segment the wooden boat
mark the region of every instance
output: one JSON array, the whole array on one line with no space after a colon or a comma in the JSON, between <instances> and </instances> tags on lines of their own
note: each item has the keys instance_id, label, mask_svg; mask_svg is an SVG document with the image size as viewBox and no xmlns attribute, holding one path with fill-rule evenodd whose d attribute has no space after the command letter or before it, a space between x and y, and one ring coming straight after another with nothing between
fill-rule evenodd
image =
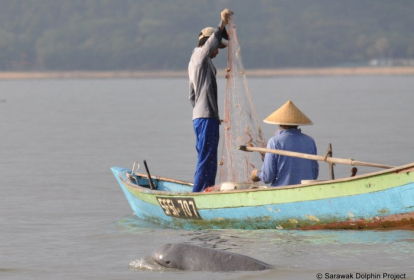
<instances>
[{"instance_id":1,"label":"wooden boat","mask_svg":"<svg viewBox=\"0 0 414 280\"><path fill-rule=\"evenodd\" d=\"M200 193L193 193L191 183L161 177L142 174L120 167L112 167L112 171L121 187L135 214L142 219L150 221L168 227L190 229L221 229L226 228L249 229L372 229L394 228L414 229L414 163L362 175L334 180L308 182L304 184L281 187L274 187ZM151 189L150 182L153 181L155 189Z\"/></svg>"}]
</instances>

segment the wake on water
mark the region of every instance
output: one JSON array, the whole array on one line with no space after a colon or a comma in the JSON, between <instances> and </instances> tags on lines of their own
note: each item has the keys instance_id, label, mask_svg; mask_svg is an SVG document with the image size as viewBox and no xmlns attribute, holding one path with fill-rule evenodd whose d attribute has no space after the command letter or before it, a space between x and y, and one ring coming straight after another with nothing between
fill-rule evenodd
<instances>
[{"instance_id":1,"label":"wake on water","mask_svg":"<svg viewBox=\"0 0 414 280\"><path fill-rule=\"evenodd\" d=\"M175 269L164 267L155 262L150 256L145 256L145 257L131 261L129 266L132 270L141 271L175 271Z\"/></svg>"}]
</instances>

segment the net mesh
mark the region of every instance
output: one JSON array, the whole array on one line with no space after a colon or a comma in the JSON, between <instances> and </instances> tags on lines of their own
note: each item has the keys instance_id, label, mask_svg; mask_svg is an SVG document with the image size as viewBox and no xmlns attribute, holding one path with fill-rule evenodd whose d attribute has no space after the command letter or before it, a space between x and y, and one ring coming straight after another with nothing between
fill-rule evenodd
<instances>
[{"instance_id":1,"label":"net mesh","mask_svg":"<svg viewBox=\"0 0 414 280\"><path fill-rule=\"evenodd\" d=\"M226 71L227 84L224 111L225 109L224 124L224 133L222 155L220 163L220 173L219 180L220 184L227 182L250 182L250 174L253 169L261 168L262 158L259 153L242 152L237 148L241 145L261 147L266 147L266 141L262 134L247 81L244 70L241 53L241 49L237 38L236 27L233 16L231 17L228 26L229 39L228 50L228 63Z\"/></svg>"}]
</instances>

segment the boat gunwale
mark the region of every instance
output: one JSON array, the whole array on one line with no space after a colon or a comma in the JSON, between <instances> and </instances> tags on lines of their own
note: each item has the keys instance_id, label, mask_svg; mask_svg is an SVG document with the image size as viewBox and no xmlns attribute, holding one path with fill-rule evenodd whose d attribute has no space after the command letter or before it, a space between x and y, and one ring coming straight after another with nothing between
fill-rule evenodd
<instances>
[{"instance_id":1,"label":"boat gunwale","mask_svg":"<svg viewBox=\"0 0 414 280\"><path fill-rule=\"evenodd\" d=\"M414 171L414 162L389 169L372 172L359 175L352 177L348 177L331 180L324 180L300 184L286 186L276 187L259 188L238 190L204 192L166 191L152 190L148 188L129 182L122 177L120 172L118 172L119 179L130 188L135 189L136 191L148 194L160 195L180 195L191 196L208 195L231 194L235 194L255 192L266 191L273 191L291 189L299 189L319 185L329 185L339 183L354 181L370 177L374 177L390 173L394 173L398 174L404 172L410 172ZM180 184L190 186L194 185L190 182L152 175L151 178L157 180ZM137 173L135 174L144 178L148 178L148 175Z\"/></svg>"}]
</instances>

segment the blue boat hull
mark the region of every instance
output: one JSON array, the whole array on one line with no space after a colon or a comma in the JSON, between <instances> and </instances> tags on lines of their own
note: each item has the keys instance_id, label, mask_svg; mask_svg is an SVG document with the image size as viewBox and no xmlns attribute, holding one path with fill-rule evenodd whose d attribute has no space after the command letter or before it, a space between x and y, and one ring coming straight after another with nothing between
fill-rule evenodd
<instances>
[{"instance_id":1,"label":"blue boat hull","mask_svg":"<svg viewBox=\"0 0 414 280\"><path fill-rule=\"evenodd\" d=\"M275 228L284 229L343 229L414 228L414 164L400 167L394 170L377 172L372 174L355 178L279 188L260 189L240 191L233 191L206 193L191 193L191 183L182 182L166 179L154 178L157 184L157 190L150 190L144 182L149 181L143 176L138 178L145 184L131 182L126 175L130 170L114 167L113 172L135 214L141 218L167 227L193 229L212 228L230 228L253 229Z\"/></svg>"}]
</instances>

